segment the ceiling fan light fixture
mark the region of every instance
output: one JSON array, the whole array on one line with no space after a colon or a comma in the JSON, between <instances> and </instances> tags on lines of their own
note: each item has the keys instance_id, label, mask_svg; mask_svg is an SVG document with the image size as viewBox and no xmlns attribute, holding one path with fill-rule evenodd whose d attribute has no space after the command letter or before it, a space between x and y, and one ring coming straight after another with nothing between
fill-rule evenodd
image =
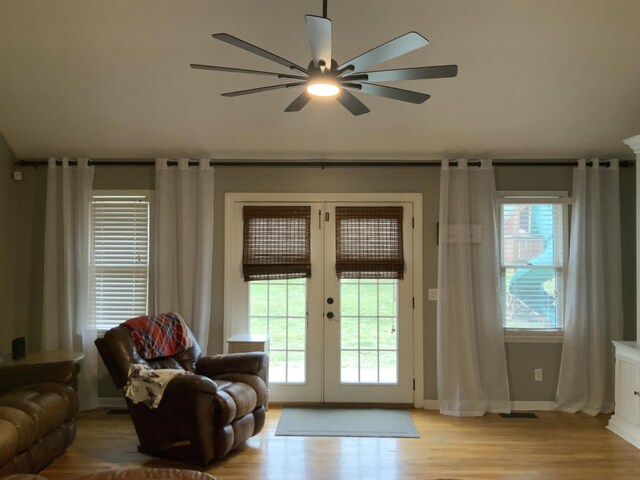
<instances>
[{"instance_id":1,"label":"ceiling fan light fixture","mask_svg":"<svg viewBox=\"0 0 640 480\"><path fill-rule=\"evenodd\" d=\"M307 83L306 89L308 93L315 96L326 97L331 97L336 95L340 92L340 88L336 82L331 79L324 77L326 78L319 78L311 80Z\"/></svg>"},{"instance_id":2,"label":"ceiling fan light fixture","mask_svg":"<svg viewBox=\"0 0 640 480\"><path fill-rule=\"evenodd\" d=\"M340 65L332 56L332 22L327 16L327 0L323 0L323 16L306 15L307 32L312 56L307 69L264 49L226 33L214 33L213 38L261 57L289 69L287 73L211 65L190 64L191 68L206 70L270 76L289 80L284 83L230 92L222 93L224 97L234 97L268 91L302 87L306 88L283 110L287 112L298 112L314 98L334 98L354 116L371 112L351 91L417 104L424 103L431 96L419 92L383 85L378 82L417 80L456 77L458 69L457 65L446 65L415 67L370 71L370 67L396 58L428 45L429 41L417 32L411 31L377 46Z\"/></svg>"}]
</instances>

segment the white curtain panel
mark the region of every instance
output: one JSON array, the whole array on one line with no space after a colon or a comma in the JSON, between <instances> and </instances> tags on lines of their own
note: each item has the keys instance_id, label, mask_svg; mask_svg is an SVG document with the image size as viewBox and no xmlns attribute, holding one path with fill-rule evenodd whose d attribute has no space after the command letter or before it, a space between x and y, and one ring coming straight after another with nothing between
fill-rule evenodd
<instances>
[{"instance_id":1,"label":"white curtain panel","mask_svg":"<svg viewBox=\"0 0 640 480\"><path fill-rule=\"evenodd\" d=\"M564 343L556 399L556 408L568 412L582 411L591 415L613 412L614 388L614 357L611 341L622 339L622 299L619 180L618 160L611 161L608 168L602 167L597 159L593 161L592 167L586 167L586 160L581 160L574 172L569 260L564 321Z\"/></svg>"},{"instance_id":2,"label":"white curtain panel","mask_svg":"<svg viewBox=\"0 0 640 480\"><path fill-rule=\"evenodd\" d=\"M79 381L79 392L80 408L84 410L97 408L97 357L95 344L96 334L95 322L90 307L90 214L94 168L89 166L87 159L79 159L77 167L69 166L69 159L62 159L62 167L57 167L55 159L50 159L48 164L46 201L42 340L41 344L43 351L78 351L84 354Z\"/></svg>"},{"instance_id":3,"label":"white curtain panel","mask_svg":"<svg viewBox=\"0 0 640 480\"><path fill-rule=\"evenodd\" d=\"M481 416L488 412L510 412L510 406L500 293L499 253L494 172L490 160L483 160L480 167L468 167L466 160L460 160L457 167L450 168L447 161L442 163L440 192L437 323L438 393L439 407L442 414L461 416Z\"/></svg>"},{"instance_id":4,"label":"white curtain panel","mask_svg":"<svg viewBox=\"0 0 640 480\"><path fill-rule=\"evenodd\" d=\"M209 326L211 319L211 304L213 241L213 210L214 176L209 160L199 160L199 167L189 167L189 159L179 159L177 167L169 166L167 159L157 159L156 164L155 266L155 285L154 300L156 314L171 311L178 312L191 328L204 353L206 353L209 339Z\"/></svg>"}]
</instances>

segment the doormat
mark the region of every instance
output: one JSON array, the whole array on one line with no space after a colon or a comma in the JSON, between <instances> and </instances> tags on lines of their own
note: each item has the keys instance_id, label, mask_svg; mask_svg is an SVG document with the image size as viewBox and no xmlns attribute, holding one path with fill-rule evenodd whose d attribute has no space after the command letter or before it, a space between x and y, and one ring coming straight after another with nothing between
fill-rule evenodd
<instances>
[{"instance_id":1,"label":"doormat","mask_svg":"<svg viewBox=\"0 0 640 480\"><path fill-rule=\"evenodd\" d=\"M338 437L383 437L406 438L420 438L408 410L380 409L329 409L299 408L283 408L275 433L276 436L315 436Z\"/></svg>"}]
</instances>

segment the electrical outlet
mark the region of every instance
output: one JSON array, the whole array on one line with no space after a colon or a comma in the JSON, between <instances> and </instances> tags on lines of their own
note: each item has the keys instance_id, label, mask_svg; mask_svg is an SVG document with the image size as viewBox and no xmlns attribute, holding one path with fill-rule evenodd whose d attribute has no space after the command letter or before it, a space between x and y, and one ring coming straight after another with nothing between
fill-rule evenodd
<instances>
[{"instance_id":1,"label":"electrical outlet","mask_svg":"<svg viewBox=\"0 0 640 480\"><path fill-rule=\"evenodd\" d=\"M534 370L534 375L535 381L542 381L543 377L543 370L539 368Z\"/></svg>"}]
</instances>

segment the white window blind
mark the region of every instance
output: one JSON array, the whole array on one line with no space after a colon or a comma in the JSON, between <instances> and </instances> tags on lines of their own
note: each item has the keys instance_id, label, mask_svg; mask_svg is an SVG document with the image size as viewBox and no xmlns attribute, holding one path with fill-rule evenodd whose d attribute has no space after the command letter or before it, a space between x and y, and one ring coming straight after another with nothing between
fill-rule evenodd
<instances>
[{"instance_id":1,"label":"white window blind","mask_svg":"<svg viewBox=\"0 0 640 480\"><path fill-rule=\"evenodd\" d=\"M555 330L562 328L563 299L563 283L565 262L566 214L566 200L545 198L501 198L501 267L505 317L504 324L507 329Z\"/></svg>"},{"instance_id":2,"label":"white window blind","mask_svg":"<svg viewBox=\"0 0 640 480\"><path fill-rule=\"evenodd\" d=\"M95 273L93 284L95 320L97 331L105 331L133 317L146 314L148 306L149 250L149 228L150 204L148 195L119 195L102 194L93 196L92 207L92 250Z\"/></svg>"}]
</instances>

